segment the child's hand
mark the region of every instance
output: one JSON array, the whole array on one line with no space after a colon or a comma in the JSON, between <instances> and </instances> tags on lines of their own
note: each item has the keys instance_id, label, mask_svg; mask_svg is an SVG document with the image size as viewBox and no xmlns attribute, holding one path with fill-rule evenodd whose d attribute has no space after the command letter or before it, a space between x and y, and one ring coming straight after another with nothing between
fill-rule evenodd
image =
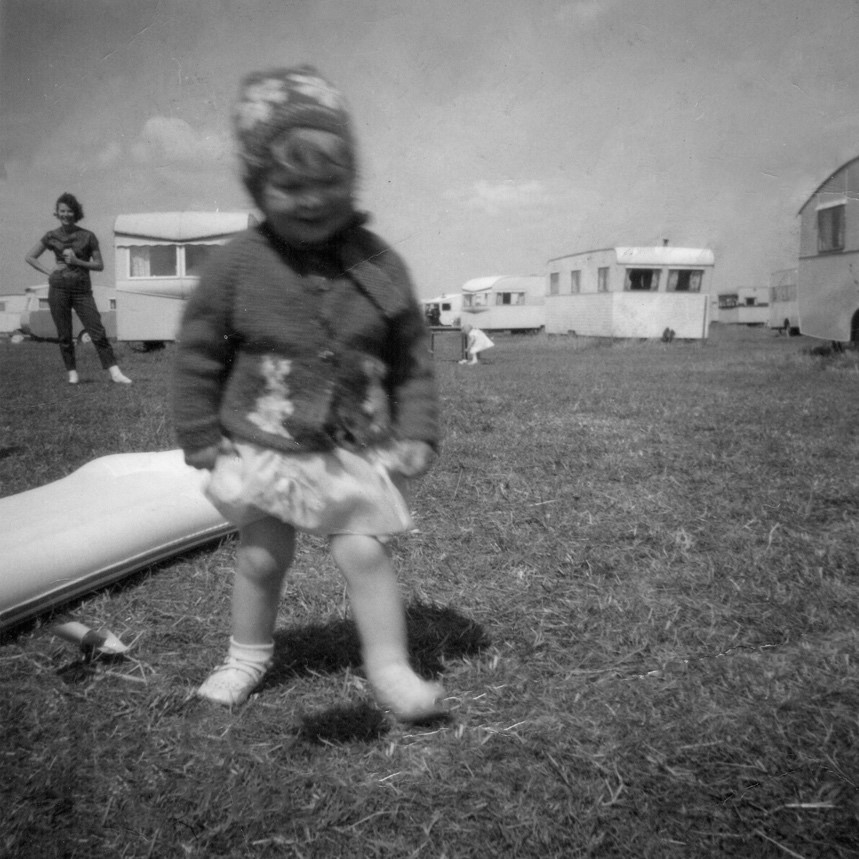
<instances>
[{"instance_id":1,"label":"child's hand","mask_svg":"<svg viewBox=\"0 0 859 859\"><path fill-rule=\"evenodd\" d=\"M63 258L66 264L71 264L76 263L77 259L73 250L69 248L65 248L62 252Z\"/></svg>"},{"instance_id":2,"label":"child's hand","mask_svg":"<svg viewBox=\"0 0 859 859\"><path fill-rule=\"evenodd\" d=\"M428 443L421 441L406 440L392 443L386 452L386 464L390 471L396 472L408 477L420 476L428 471L436 458L436 453Z\"/></svg>"},{"instance_id":3,"label":"child's hand","mask_svg":"<svg viewBox=\"0 0 859 859\"><path fill-rule=\"evenodd\" d=\"M185 451L185 462L192 467L203 470L212 470L219 455L234 453L235 449L230 439L222 438L220 442L195 451Z\"/></svg>"}]
</instances>

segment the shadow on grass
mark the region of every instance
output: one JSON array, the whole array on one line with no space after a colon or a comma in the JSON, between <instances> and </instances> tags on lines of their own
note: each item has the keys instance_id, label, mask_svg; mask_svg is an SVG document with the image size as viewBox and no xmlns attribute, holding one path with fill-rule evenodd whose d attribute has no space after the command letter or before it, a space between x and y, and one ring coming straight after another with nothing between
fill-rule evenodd
<instances>
[{"instance_id":1,"label":"shadow on grass","mask_svg":"<svg viewBox=\"0 0 859 859\"><path fill-rule=\"evenodd\" d=\"M322 624L315 624L292 630L283 630L275 633L275 665L269 676L270 682L275 683L294 677L320 673L333 673L361 666L360 648L356 629L352 620L337 620ZM445 659L474 655L489 645L489 639L481 626L452 608L421 603L413 603L406 608L410 654L415 670L425 677L441 674Z\"/></svg>"},{"instance_id":2,"label":"shadow on grass","mask_svg":"<svg viewBox=\"0 0 859 859\"><path fill-rule=\"evenodd\" d=\"M332 673L361 667L360 646L356 630L351 620L339 620L328 623L306 626L299 629L281 631L275 634L275 663L265 682L265 686L277 685L295 677L323 673ZM489 640L482 627L452 608L415 603L406 608L411 660L417 672L425 677L442 674L444 660L473 655L488 646ZM306 740L313 743L373 742L388 732L389 726L383 714L371 705L363 703L353 706L337 707L303 717L300 735Z\"/></svg>"},{"instance_id":3,"label":"shadow on grass","mask_svg":"<svg viewBox=\"0 0 859 859\"><path fill-rule=\"evenodd\" d=\"M304 716L299 732L301 738L313 744L336 743L372 742L379 739L387 733L389 728L383 713L368 703L363 703L357 705L331 708L320 713Z\"/></svg>"}]
</instances>

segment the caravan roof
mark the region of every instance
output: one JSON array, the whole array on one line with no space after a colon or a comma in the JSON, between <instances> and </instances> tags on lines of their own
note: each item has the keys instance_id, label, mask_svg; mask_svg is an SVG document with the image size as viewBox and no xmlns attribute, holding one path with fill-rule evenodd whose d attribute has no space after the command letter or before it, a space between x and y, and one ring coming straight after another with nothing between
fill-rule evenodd
<instances>
[{"instance_id":1,"label":"caravan roof","mask_svg":"<svg viewBox=\"0 0 859 859\"><path fill-rule=\"evenodd\" d=\"M618 264L629 266L666 266L677 265L700 266L713 266L715 262L714 252L710 249L662 246L623 246L572 253L550 259L549 262L555 262L562 259L587 255L610 250L614 250Z\"/></svg>"},{"instance_id":2,"label":"caravan roof","mask_svg":"<svg viewBox=\"0 0 859 859\"><path fill-rule=\"evenodd\" d=\"M664 246L652 247L616 247L617 263L624 265L642 266L647 265L661 266L666 265L714 266L714 255L712 250L706 249Z\"/></svg>"},{"instance_id":3,"label":"caravan roof","mask_svg":"<svg viewBox=\"0 0 859 859\"><path fill-rule=\"evenodd\" d=\"M505 281L503 287L513 290L518 288L526 290L533 285L535 280L543 282L543 276L489 276L476 278L467 281L462 287L462 291L471 293L485 291L500 285L499 281Z\"/></svg>"},{"instance_id":4,"label":"caravan roof","mask_svg":"<svg viewBox=\"0 0 859 859\"><path fill-rule=\"evenodd\" d=\"M168 241L173 242L210 241L229 236L246 229L256 223L256 218L248 212L187 212L161 212L134 214L123 214L116 217L114 231L116 237L129 240Z\"/></svg>"}]
</instances>

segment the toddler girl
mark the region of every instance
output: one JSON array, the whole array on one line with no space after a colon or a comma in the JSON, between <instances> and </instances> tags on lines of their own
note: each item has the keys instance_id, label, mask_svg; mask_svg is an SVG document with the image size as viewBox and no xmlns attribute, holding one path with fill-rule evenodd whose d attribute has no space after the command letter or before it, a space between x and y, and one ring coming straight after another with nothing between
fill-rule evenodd
<instances>
[{"instance_id":1,"label":"toddler girl","mask_svg":"<svg viewBox=\"0 0 859 859\"><path fill-rule=\"evenodd\" d=\"M474 365L479 363L479 353L488 349L494 347L494 342L481 330L469 324L465 324L460 328L465 341L464 346L467 357L459 361L460 364Z\"/></svg>"},{"instance_id":2,"label":"toddler girl","mask_svg":"<svg viewBox=\"0 0 859 859\"><path fill-rule=\"evenodd\" d=\"M381 239L364 228L354 205L356 163L351 124L342 95L309 66L254 73L243 81L233 117L244 182L265 220L236 237L214 258L189 301L178 340L173 396L177 434L189 465L213 471L207 494L220 511L241 529L232 602L232 635L227 658L197 690L201 697L227 705L241 704L259 685L272 662L274 627L283 578L293 559L296 530L329 537L332 556L344 576L361 643L365 671L378 703L405 721L420 721L443 713L441 686L421 679L409 666L404 609L385 537L412 527L405 495L407 479L427 471L438 443L438 406L427 330L404 263Z\"/></svg>"}]
</instances>

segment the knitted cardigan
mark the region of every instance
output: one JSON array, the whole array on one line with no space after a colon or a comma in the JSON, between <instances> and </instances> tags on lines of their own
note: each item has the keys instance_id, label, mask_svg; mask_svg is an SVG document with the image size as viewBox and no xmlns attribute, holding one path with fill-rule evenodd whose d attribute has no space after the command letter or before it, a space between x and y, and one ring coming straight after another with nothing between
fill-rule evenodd
<instances>
[{"instance_id":1,"label":"knitted cardigan","mask_svg":"<svg viewBox=\"0 0 859 859\"><path fill-rule=\"evenodd\" d=\"M222 435L287 452L325 451L337 446L355 449L395 439L425 441L436 447L439 440L438 405L428 331L403 261L377 236L360 226L349 227L325 248L304 251L285 244L264 223L240 234L213 256L186 307L177 345L172 397L176 433L181 447L189 453L217 443Z\"/></svg>"}]
</instances>

